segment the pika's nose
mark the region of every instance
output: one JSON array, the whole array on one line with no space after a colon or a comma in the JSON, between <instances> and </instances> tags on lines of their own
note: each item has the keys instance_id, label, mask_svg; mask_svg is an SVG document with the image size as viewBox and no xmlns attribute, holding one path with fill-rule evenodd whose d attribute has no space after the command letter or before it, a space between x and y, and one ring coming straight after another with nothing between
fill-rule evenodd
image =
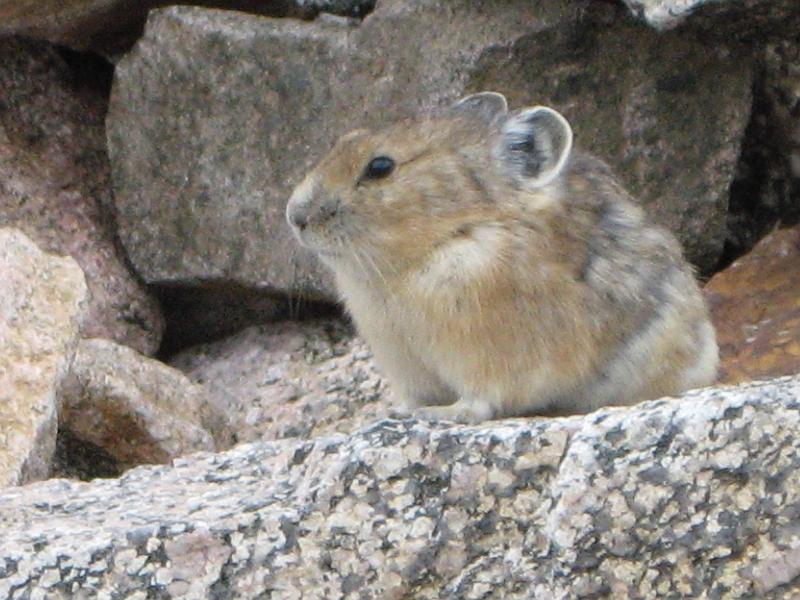
<instances>
[{"instance_id":1,"label":"pika's nose","mask_svg":"<svg viewBox=\"0 0 800 600\"><path fill-rule=\"evenodd\" d=\"M288 221L293 226L302 231L307 227L309 218L307 212L295 206L290 206L287 212Z\"/></svg>"}]
</instances>

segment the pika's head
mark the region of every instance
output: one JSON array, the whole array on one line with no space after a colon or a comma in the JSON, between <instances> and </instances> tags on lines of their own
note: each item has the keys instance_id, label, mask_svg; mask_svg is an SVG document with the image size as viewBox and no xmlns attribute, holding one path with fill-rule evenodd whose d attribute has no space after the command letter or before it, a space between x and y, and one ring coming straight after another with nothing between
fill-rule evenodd
<instances>
[{"instance_id":1,"label":"pika's head","mask_svg":"<svg viewBox=\"0 0 800 600\"><path fill-rule=\"evenodd\" d=\"M551 108L538 106L508 113L506 100L500 93L484 92L463 98L445 110L413 120L402 121L379 131L357 130L346 134L293 191L286 209L287 220L300 242L318 253L332 268L347 263L361 265L366 261L397 270L412 266L451 238L468 234L473 227L491 223L512 210L516 199L530 194L544 196L555 193L572 148L572 130L564 117Z\"/></svg>"}]
</instances>

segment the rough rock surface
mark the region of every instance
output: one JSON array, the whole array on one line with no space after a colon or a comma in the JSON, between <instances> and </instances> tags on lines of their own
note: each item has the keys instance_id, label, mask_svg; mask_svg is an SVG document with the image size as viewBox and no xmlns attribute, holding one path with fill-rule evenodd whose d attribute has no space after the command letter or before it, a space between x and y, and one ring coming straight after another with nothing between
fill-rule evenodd
<instances>
[{"instance_id":1,"label":"rough rock surface","mask_svg":"<svg viewBox=\"0 0 800 600\"><path fill-rule=\"evenodd\" d=\"M113 339L150 355L158 348L164 321L157 303L128 269L122 251L116 244L113 221L103 206L111 204L110 173L106 151L104 119L106 108L105 91L88 84L65 61L55 49L44 44L13 38L2 38L0 42L0 223L20 228L47 252L72 255L84 271L91 294L84 326L84 335Z\"/></svg>"},{"instance_id":2,"label":"rough rock surface","mask_svg":"<svg viewBox=\"0 0 800 600\"><path fill-rule=\"evenodd\" d=\"M36 589L56 597L101 594L178 597L422 599L445 598L643 598L666 597L783 598L798 591L796 513L800 497L800 378L786 379L731 389L712 389L623 409L607 409L579 418L500 421L477 427L430 426L412 421L384 421L350 436L244 445L218 455L195 455L177 460L174 467L139 467L117 480L85 484L56 480L1 492L0 502L0 595L23 598Z\"/></svg>"},{"instance_id":3,"label":"rough rock surface","mask_svg":"<svg viewBox=\"0 0 800 600\"><path fill-rule=\"evenodd\" d=\"M55 444L57 425L57 396L60 384L66 374L79 333L82 306L87 294L84 277L80 269L72 259L47 255L19 230L0 228L0 346L0 487L16 484L47 476Z\"/></svg>"},{"instance_id":4,"label":"rough rock surface","mask_svg":"<svg viewBox=\"0 0 800 600\"><path fill-rule=\"evenodd\" d=\"M770 29L766 25L779 23L800 14L796 0L623 0L633 14L658 30L664 30L674 28L683 22L691 15L698 12L708 17L709 21L722 20L718 18L724 16L730 19L732 15L744 22L753 21L762 26L762 34ZM749 29L753 29L751 23Z\"/></svg>"},{"instance_id":5,"label":"rough rock surface","mask_svg":"<svg viewBox=\"0 0 800 600\"><path fill-rule=\"evenodd\" d=\"M81 340L76 350L70 373L62 391L60 423L76 437L100 447L114 457L121 466L131 466L146 463L165 463L178 456L200 450L214 450L214 441L203 425L212 419L202 390L193 384L180 372L123 346L101 339Z\"/></svg>"},{"instance_id":6,"label":"rough rock surface","mask_svg":"<svg viewBox=\"0 0 800 600\"><path fill-rule=\"evenodd\" d=\"M760 242L752 252L734 262L730 267L714 276L705 287L717 333L721 356L720 380L726 383L735 383L755 379L800 373L800 225L790 229L776 230Z\"/></svg>"},{"instance_id":7,"label":"rough rock surface","mask_svg":"<svg viewBox=\"0 0 800 600\"><path fill-rule=\"evenodd\" d=\"M172 358L171 364L185 373L193 381L203 386L209 402L224 420L218 424L223 434L231 432L237 441L246 442L292 437L312 438L333 433L349 433L362 426L388 415L388 403L379 399L385 395L386 385L374 366L368 346L339 321L296 323L288 322L250 328L221 341L188 349Z\"/></svg>"},{"instance_id":8,"label":"rough rock surface","mask_svg":"<svg viewBox=\"0 0 800 600\"><path fill-rule=\"evenodd\" d=\"M114 54L124 50L132 44L140 33L149 9L157 6L170 4L169 0L0 0L0 35L12 34L29 36L80 50L92 49ZM350 16L362 16L369 12L374 4L374 0L188 0L187 4L202 5L276 16L305 16L321 11Z\"/></svg>"},{"instance_id":9,"label":"rough rock surface","mask_svg":"<svg viewBox=\"0 0 800 600\"><path fill-rule=\"evenodd\" d=\"M607 158L656 218L678 232L691 258L705 269L716 263L724 240L727 192L739 152L740 138L749 113L751 79L749 58L720 43L711 47L691 35L659 35L631 23L623 8L603 4L557 0L475 4L466 0L450 3L386 0L358 28L329 22L304 23L183 7L153 11L143 39L118 66L108 120L109 137L121 237L137 271L150 283L193 285L209 282L293 293L309 297L330 294L330 277L293 240L282 215L290 189L344 131L360 126L373 126L448 102L468 92L489 88L507 93L515 105L549 102L573 120L580 145Z\"/></svg>"}]
</instances>

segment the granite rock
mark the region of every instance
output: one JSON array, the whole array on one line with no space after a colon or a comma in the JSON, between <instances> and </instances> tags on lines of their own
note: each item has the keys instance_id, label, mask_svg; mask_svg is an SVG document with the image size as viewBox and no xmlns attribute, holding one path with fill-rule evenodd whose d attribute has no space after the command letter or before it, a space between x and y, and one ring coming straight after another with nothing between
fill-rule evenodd
<instances>
[{"instance_id":1,"label":"granite rock","mask_svg":"<svg viewBox=\"0 0 800 600\"><path fill-rule=\"evenodd\" d=\"M211 450L215 448L214 440L203 424L215 421L201 389L193 384L181 373L160 362L143 356L131 349L103 339L83 339L78 345L69 375L62 389L60 411L60 426L68 429L73 436L105 450L123 467L149 463L165 463L178 456L200 450Z\"/></svg>"},{"instance_id":2,"label":"granite rock","mask_svg":"<svg viewBox=\"0 0 800 600\"><path fill-rule=\"evenodd\" d=\"M19 230L3 227L0 231L0 280L2 287L0 304L0 487L22 483L47 476L55 445L57 426L57 397L60 386L67 372L78 337L83 304L88 294L83 274L73 259L45 254Z\"/></svg>"},{"instance_id":3,"label":"granite rock","mask_svg":"<svg viewBox=\"0 0 800 600\"><path fill-rule=\"evenodd\" d=\"M352 331L339 320L308 322L283 322L249 328L224 340L187 349L172 358L171 364L201 386L216 414L224 416L217 426L223 434L229 432L237 442L249 442L290 437L314 438L335 433L349 433L366 424L388 415L387 385L375 367L369 350L364 341L353 336Z\"/></svg>"},{"instance_id":4,"label":"granite rock","mask_svg":"<svg viewBox=\"0 0 800 600\"><path fill-rule=\"evenodd\" d=\"M130 271L116 238L111 203L110 171L106 152L104 119L107 106L105 91L89 83L73 70L56 49L44 44L18 38L0 38L0 143L0 223L20 228L46 251L73 257L84 271L91 295L84 324L83 336L109 338L148 354L154 353L159 345L164 324L158 303ZM88 79L108 77L100 64Z\"/></svg>"},{"instance_id":5,"label":"granite rock","mask_svg":"<svg viewBox=\"0 0 800 600\"><path fill-rule=\"evenodd\" d=\"M99 480L88 484L55 480L0 492L0 595L23 598L37 590L44 597L128 597L325 598L467 598L644 598L665 597L784 598L798 591L796 516L800 495L796 474L800 465L800 378L789 378L735 388L709 389L627 408L605 409L582 417L498 421L472 427L385 420L347 436L242 445L223 454L197 454L177 460L173 467L138 467L117 480Z\"/></svg>"},{"instance_id":6,"label":"granite rock","mask_svg":"<svg viewBox=\"0 0 800 600\"><path fill-rule=\"evenodd\" d=\"M466 93L489 88L505 93L514 104L551 103L573 121L579 145L607 159L656 219L678 232L690 258L705 270L716 263L724 243L727 196L750 106L751 66L747 51L722 45L711 47L692 35L659 36L630 22L623 9L598 3L554 1L477 4L463 0L450 4L386 0L357 27L328 21L308 23L181 7L153 11L142 41L118 65L107 123L121 239L137 271L149 284L237 286L310 298L332 298L331 277L293 239L282 215L290 190L342 133L355 127L370 127L448 103Z\"/></svg>"}]
</instances>

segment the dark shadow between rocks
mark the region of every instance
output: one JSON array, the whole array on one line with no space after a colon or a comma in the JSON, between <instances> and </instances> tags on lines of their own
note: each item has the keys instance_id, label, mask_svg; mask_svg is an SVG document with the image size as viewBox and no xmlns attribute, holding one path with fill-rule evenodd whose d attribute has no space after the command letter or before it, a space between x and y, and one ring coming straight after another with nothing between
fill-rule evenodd
<instances>
[{"instance_id":1,"label":"dark shadow between rocks","mask_svg":"<svg viewBox=\"0 0 800 600\"><path fill-rule=\"evenodd\" d=\"M90 442L80 439L67 429L62 427L58 433L50 478L63 478L87 481L98 478L115 478L121 476L124 469L111 455L101 448Z\"/></svg>"},{"instance_id":2,"label":"dark shadow between rocks","mask_svg":"<svg viewBox=\"0 0 800 600\"><path fill-rule=\"evenodd\" d=\"M114 66L104 57L94 52L89 51L81 52L65 47L57 46L57 51L68 67L72 76L72 83L76 89L85 90L99 94L105 98L109 97L113 80Z\"/></svg>"},{"instance_id":3,"label":"dark shadow between rocks","mask_svg":"<svg viewBox=\"0 0 800 600\"><path fill-rule=\"evenodd\" d=\"M100 5L83 16L71 17L68 12L60 15L57 11L45 18L12 13L10 17L14 32L67 45L74 48L94 50L114 58L128 51L142 35L149 10L178 4L245 13L276 18L296 18L308 20L314 19L322 12L361 20L374 9L375 0L188 0L184 2L165 0L116 0Z\"/></svg>"},{"instance_id":4,"label":"dark shadow between rocks","mask_svg":"<svg viewBox=\"0 0 800 600\"><path fill-rule=\"evenodd\" d=\"M753 89L753 108L744 136L735 178L731 185L727 223L727 232L723 253L715 271L720 271L748 252L775 227L787 227L800 223L800 179L792 174L792 160L793 146L800 144L800 140L794 140L796 123L800 122L800 97L792 97L787 85L789 74L782 72L800 60L800 37L792 41L780 42L765 49Z\"/></svg>"},{"instance_id":5,"label":"dark shadow between rocks","mask_svg":"<svg viewBox=\"0 0 800 600\"><path fill-rule=\"evenodd\" d=\"M287 319L302 320L341 316L341 309L334 304L300 294L290 297L272 291L255 289L228 283L205 283L201 286L152 286L151 289L161 301L167 324L161 347L157 357L163 361L178 352L193 345L219 340L247 327Z\"/></svg>"}]
</instances>

